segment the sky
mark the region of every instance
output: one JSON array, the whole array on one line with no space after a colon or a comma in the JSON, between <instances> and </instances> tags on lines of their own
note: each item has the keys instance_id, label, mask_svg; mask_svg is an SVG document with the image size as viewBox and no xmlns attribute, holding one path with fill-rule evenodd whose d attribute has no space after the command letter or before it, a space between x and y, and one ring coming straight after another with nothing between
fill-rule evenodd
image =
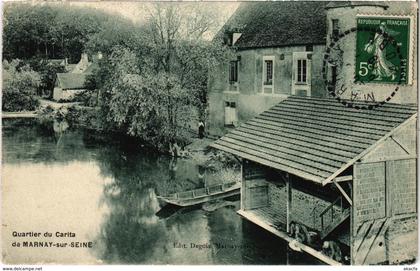
<instances>
[{"instance_id":1,"label":"sky","mask_svg":"<svg viewBox=\"0 0 420 271\"><path fill-rule=\"evenodd\" d=\"M136 23L139 23L143 21L147 13L146 9L149 2L121 1L123 2L111 1L69 1L71 5L83 7L84 6L94 8L113 14L120 15L129 19ZM212 9L218 9L220 12L220 16L225 20L235 11L239 4L239 2L226 2L214 2L194 2L196 3Z\"/></svg>"},{"instance_id":2,"label":"sky","mask_svg":"<svg viewBox=\"0 0 420 271\"><path fill-rule=\"evenodd\" d=\"M135 23L142 23L145 19L147 15L147 6L154 1L111 1L97 0L99 1L92 0L88 1L68 0L47 0L49 1L41 0L4 0L4 2L17 2L37 4L45 4L47 3L57 5L64 4L68 4L72 6L87 7L97 9L111 14L125 17ZM179 2L192 3L204 6L204 7L217 10L220 15L221 20L224 22L229 18L240 4L238 1L195 1L189 0L187 1L172 1L179 3Z\"/></svg>"}]
</instances>

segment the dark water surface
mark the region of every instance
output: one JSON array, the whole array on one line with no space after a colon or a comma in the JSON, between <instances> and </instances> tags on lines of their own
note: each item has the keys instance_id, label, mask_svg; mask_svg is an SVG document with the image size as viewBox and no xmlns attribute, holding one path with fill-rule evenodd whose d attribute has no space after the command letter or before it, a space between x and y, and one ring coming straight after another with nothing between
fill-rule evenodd
<instances>
[{"instance_id":1,"label":"dark water surface","mask_svg":"<svg viewBox=\"0 0 420 271\"><path fill-rule=\"evenodd\" d=\"M225 207L212 212L207 212L198 207L189 209L161 208L155 195L203 186L197 181L198 167L192 160L177 160L177 172L169 170L175 162L169 158L140 148L123 139L99 137L86 130L68 131L61 135L46 131L33 120L3 120L2 149L2 244L4 261L11 263L66 263L143 264L317 264L315 260L306 255L289 251L285 242L241 218L236 212L239 207L239 200L234 201L236 208ZM67 243L67 247L12 247L15 243L40 242ZM14 232L41 232L41 237L12 237ZM92 242L92 248L69 247L72 242ZM76 237L57 237L55 232L74 232ZM45 232L53 233L53 237L43 236ZM207 175L207 180L212 181L211 176Z\"/></svg>"}]
</instances>

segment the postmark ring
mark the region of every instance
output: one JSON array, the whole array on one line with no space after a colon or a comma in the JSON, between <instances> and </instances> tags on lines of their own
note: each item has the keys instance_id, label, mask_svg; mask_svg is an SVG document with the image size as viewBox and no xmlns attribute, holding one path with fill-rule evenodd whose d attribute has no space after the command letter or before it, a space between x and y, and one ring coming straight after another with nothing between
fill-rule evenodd
<instances>
[{"instance_id":1,"label":"postmark ring","mask_svg":"<svg viewBox=\"0 0 420 271\"><path fill-rule=\"evenodd\" d=\"M365 31L375 33L378 31L370 28L360 27L354 27L341 33L330 42L327 46L326 51L324 55L322 71L323 77L324 82L328 92L334 98L340 103L349 108L371 110L378 107L383 105L391 100L395 95L399 89L399 85L401 85L402 81L400 76L396 87L386 99L382 101L378 102L372 102L368 105L357 104L346 100L341 98L335 91L335 87L328 81L327 70L327 64L330 54L332 48L336 45L339 40L352 33L358 31ZM394 45L396 49L396 54L399 58L400 62L400 66L403 57L398 46L395 46L396 43L394 38L385 32L381 32L387 42L385 46L389 46L387 45L390 44ZM373 56L373 61L378 61L374 58ZM401 72L401 65L399 69Z\"/></svg>"}]
</instances>

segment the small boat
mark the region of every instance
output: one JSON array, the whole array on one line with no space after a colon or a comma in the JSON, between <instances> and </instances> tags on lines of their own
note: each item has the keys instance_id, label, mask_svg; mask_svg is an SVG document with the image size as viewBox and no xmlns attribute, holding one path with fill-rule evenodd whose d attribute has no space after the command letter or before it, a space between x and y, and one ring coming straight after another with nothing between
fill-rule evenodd
<instances>
[{"instance_id":1,"label":"small boat","mask_svg":"<svg viewBox=\"0 0 420 271\"><path fill-rule=\"evenodd\" d=\"M240 194L240 190L241 184L238 182L229 183L216 185L182 192L172 194L165 196L157 196L158 200L171 204L183 207L195 205L215 200L229 197Z\"/></svg>"}]
</instances>

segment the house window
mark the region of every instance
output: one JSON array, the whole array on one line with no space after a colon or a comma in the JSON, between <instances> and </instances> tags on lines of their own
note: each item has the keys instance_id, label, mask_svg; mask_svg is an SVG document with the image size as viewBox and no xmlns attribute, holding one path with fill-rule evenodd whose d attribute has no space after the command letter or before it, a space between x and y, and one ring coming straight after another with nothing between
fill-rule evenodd
<instances>
[{"instance_id":1,"label":"house window","mask_svg":"<svg viewBox=\"0 0 420 271\"><path fill-rule=\"evenodd\" d=\"M229 80L231 84L234 83L238 82L238 61L231 61L230 64Z\"/></svg>"},{"instance_id":2,"label":"house window","mask_svg":"<svg viewBox=\"0 0 420 271\"><path fill-rule=\"evenodd\" d=\"M274 63L275 57L273 56L263 56L262 63L263 63L262 76L262 93L267 94L272 94L274 89L274 85L275 69Z\"/></svg>"},{"instance_id":3,"label":"house window","mask_svg":"<svg viewBox=\"0 0 420 271\"><path fill-rule=\"evenodd\" d=\"M264 63L264 85L272 85L273 83L273 60L265 60Z\"/></svg>"},{"instance_id":4,"label":"house window","mask_svg":"<svg viewBox=\"0 0 420 271\"><path fill-rule=\"evenodd\" d=\"M307 60L305 59L298 59L297 62L297 83L304 84L308 83L307 82Z\"/></svg>"},{"instance_id":5,"label":"house window","mask_svg":"<svg viewBox=\"0 0 420 271\"><path fill-rule=\"evenodd\" d=\"M333 38L337 38L339 34L339 28L338 24L339 20L337 19L332 19L332 36Z\"/></svg>"},{"instance_id":6,"label":"house window","mask_svg":"<svg viewBox=\"0 0 420 271\"><path fill-rule=\"evenodd\" d=\"M305 51L310 52L314 51L313 50L313 45L307 45L306 44Z\"/></svg>"}]
</instances>

